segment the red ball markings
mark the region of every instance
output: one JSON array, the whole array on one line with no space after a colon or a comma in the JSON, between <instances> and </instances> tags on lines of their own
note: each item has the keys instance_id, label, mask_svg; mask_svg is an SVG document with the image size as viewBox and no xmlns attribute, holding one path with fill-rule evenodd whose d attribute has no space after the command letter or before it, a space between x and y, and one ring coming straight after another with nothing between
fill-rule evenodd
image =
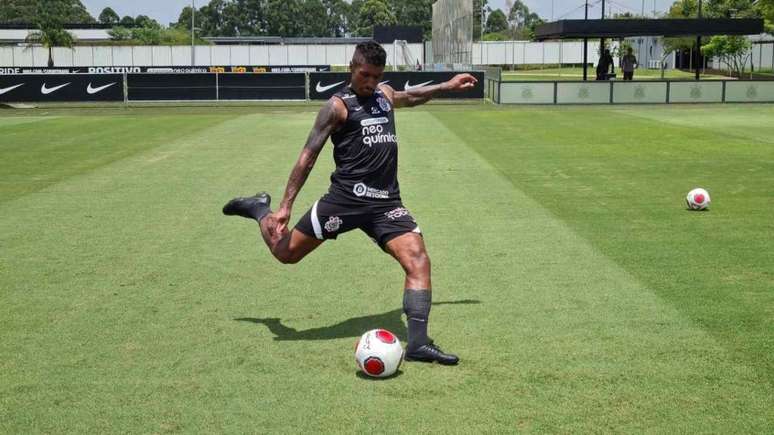
<instances>
[{"instance_id":1,"label":"red ball markings","mask_svg":"<svg viewBox=\"0 0 774 435\"><path fill-rule=\"evenodd\" d=\"M698 194L694 196L694 199L695 203L699 204L703 204L705 201L705 196L702 194Z\"/></svg>"},{"instance_id":2,"label":"red ball markings","mask_svg":"<svg viewBox=\"0 0 774 435\"><path fill-rule=\"evenodd\" d=\"M365 360L363 369L367 373L373 376L379 375L383 373L385 369L384 363L380 359L376 357L370 357Z\"/></svg>"},{"instance_id":3,"label":"red ball markings","mask_svg":"<svg viewBox=\"0 0 774 435\"><path fill-rule=\"evenodd\" d=\"M390 332L385 330L381 330L381 329L376 331L376 337L381 341L388 344L391 344L396 342L396 337Z\"/></svg>"}]
</instances>

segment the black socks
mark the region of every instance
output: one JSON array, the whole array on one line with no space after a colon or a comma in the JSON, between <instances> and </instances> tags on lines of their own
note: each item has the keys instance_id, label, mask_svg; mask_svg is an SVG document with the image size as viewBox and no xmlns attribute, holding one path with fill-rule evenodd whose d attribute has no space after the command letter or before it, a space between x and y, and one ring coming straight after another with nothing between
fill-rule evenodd
<instances>
[{"instance_id":1,"label":"black socks","mask_svg":"<svg viewBox=\"0 0 774 435\"><path fill-rule=\"evenodd\" d=\"M430 290L420 289L416 290L412 289L404 289L403 310L407 317L408 331L408 340L407 351L410 352L422 346L431 342L427 334L428 320L431 307L432 292Z\"/></svg>"}]
</instances>

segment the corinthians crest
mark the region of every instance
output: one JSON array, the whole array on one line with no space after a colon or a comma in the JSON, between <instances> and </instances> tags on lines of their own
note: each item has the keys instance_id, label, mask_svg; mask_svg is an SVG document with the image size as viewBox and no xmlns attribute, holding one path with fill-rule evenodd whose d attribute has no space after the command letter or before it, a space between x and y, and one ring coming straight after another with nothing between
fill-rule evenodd
<instances>
[{"instance_id":1,"label":"corinthians crest","mask_svg":"<svg viewBox=\"0 0 774 435\"><path fill-rule=\"evenodd\" d=\"M646 96L645 87L641 85L640 85L635 88L634 93L634 98L638 100L643 100Z\"/></svg>"},{"instance_id":2,"label":"corinthians crest","mask_svg":"<svg viewBox=\"0 0 774 435\"><path fill-rule=\"evenodd\" d=\"M748 99L756 99L758 95L758 90L756 85L751 85L747 87L746 95Z\"/></svg>"},{"instance_id":3,"label":"corinthians crest","mask_svg":"<svg viewBox=\"0 0 774 435\"><path fill-rule=\"evenodd\" d=\"M339 230L343 222L342 219L337 216L331 216L325 224L324 227L326 231L331 233L335 232Z\"/></svg>"},{"instance_id":4,"label":"corinthians crest","mask_svg":"<svg viewBox=\"0 0 774 435\"><path fill-rule=\"evenodd\" d=\"M589 88L584 86L585 87L581 87L578 92L578 98L583 99L588 99L590 96L590 92Z\"/></svg>"},{"instance_id":5,"label":"corinthians crest","mask_svg":"<svg viewBox=\"0 0 774 435\"><path fill-rule=\"evenodd\" d=\"M695 85L691 87L690 93L690 97L694 99L698 99L702 97L702 90L700 86L696 85Z\"/></svg>"},{"instance_id":6,"label":"corinthians crest","mask_svg":"<svg viewBox=\"0 0 774 435\"><path fill-rule=\"evenodd\" d=\"M390 112L391 108L388 102L388 101L381 97L377 97L377 102L382 111L386 112Z\"/></svg>"},{"instance_id":7,"label":"corinthians crest","mask_svg":"<svg viewBox=\"0 0 774 435\"><path fill-rule=\"evenodd\" d=\"M527 100L532 99L534 95L531 87L525 87L524 89L523 87L521 94L522 98L527 99Z\"/></svg>"}]
</instances>

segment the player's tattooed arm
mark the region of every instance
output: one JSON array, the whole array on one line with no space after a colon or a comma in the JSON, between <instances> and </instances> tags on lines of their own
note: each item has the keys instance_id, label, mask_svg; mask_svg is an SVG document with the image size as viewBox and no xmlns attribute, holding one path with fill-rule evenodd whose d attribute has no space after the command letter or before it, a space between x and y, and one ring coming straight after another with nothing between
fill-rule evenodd
<instances>
[{"instance_id":1,"label":"player's tattooed arm","mask_svg":"<svg viewBox=\"0 0 774 435\"><path fill-rule=\"evenodd\" d=\"M318 114L314 125L308 137L305 145L296 163L291 172L283 199L276 214L280 216L289 216L296 197L305 183L315 164L321 150L330 136L346 119L346 108L341 100L337 98L331 98Z\"/></svg>"},{"instance_id":2,"label":"player's tattooed arm","mask_svg":"<svg viewBox=\"0 0 774 435\"><path fill-rule=\"evenodd\" d=\"M476 85L477 81L471 74L458 74L449 81L439 84L414 88L407 91L394 91L391 87L384 85L383 89L388 96L396 108L405 107L414 107L425 103L431 100L437 93L446 91L455 92L464 91L472 88Z\"/></svg>"}]
</instances>

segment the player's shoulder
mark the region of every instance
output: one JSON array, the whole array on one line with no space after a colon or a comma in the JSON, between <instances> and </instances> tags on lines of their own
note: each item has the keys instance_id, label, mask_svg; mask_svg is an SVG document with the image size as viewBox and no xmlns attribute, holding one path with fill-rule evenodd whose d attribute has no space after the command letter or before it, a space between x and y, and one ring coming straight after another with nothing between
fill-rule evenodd
<instances>
[{"instance_id":1,"label":"player's shoulder","mask_svg":"<svg viewBox=\"0 0 774 435\"><path fill-rule=\"evenodd\" d=\"M379 84L378 89L390 102L390 103L394 104L394 98L395 90L389 84L383 83L385 84Z\"/></svg>"},{"instance_id":2,"label":"player's shoulder","mask_svg":"<svg viewBox=\"0 0 774 435\"><path fill-rule=\"evenodd\" d=\"M346 105L342 97L336 94L329 98L325 106L320 110L327 110L332 112L339 121L345 120L348 116L348 110Z\"/></svg>"}]
</instances>

